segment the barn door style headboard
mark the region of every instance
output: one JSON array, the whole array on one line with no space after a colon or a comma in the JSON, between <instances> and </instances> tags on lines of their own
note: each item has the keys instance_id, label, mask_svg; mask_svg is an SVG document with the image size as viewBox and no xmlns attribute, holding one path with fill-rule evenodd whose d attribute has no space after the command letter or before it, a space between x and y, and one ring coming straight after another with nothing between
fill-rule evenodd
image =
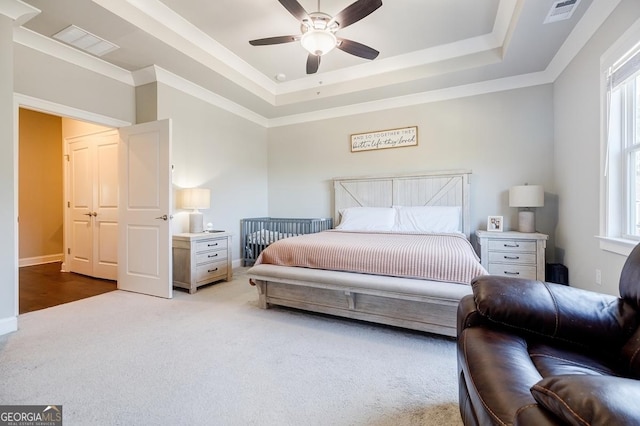
<instances>
[{"instance_id":1,"label":"barn door style headboard","mask_svg":"<svg viewBox=\"0 0 640 426\"><path fill-rule=\"evenodd\" d=\"M450 170L446 171L438 171L388 175L334 178L334 225L339 224L341 210L350 207L380 207L403 206L460 206L462 213L462 231L469 239L471 230L470 221L469 194L469 178L471 174L471 170Z\"/></svg>"}]
</instances>

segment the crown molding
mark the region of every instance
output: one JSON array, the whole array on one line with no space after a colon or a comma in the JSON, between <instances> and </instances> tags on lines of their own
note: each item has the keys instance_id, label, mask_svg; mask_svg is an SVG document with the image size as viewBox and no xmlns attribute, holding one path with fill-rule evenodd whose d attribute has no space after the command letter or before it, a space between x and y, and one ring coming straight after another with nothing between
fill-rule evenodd
<instances>
[{"instance_id":1,"label":"crown molding","mask_svg":"<svg viewBox=\"0 0 640 426\"><path fill-rule=\"evenodd\" d=\"M272 79L267 77L158 0L91 0L160 40L177 49L205 66L246 89L272 105L280 105L278 95L299 91L316 90L318 77L310 76L283 83L275 83ZM409 67L415 67L492 50L503 45L515 18L516 6L520 0L500 0L492 33L433 48L376 61L364 67L358 65L322 75L323 84L333 84L344 83L341 87L347 87L356 80L400 70ZM374 84L373 79L369 79L369 85Z\"/></svg>"},{"instance_id":2,"label":"crown molding","mask_svg":"<svg viewBox=\"0 0 640 426\"><path fill-rule=\"evenodd\" d=\"M544 71L535 73L487 81L393 98L312 112L281 117L269 120L269 127L276 127L326 119L416 105L490 93L552 83L555 81L619 4L622 0L611 0L606 2L594 1L580 20ZM510 26L516 20L522 8L522 0L514 1L513 8L508 10L512 17ZM511 32L507 30L504 35L505 41L503 48L507 47ZM503 0L500 6L504 4Z\"/></svg>"},{"instance_id":3,"label":"crown molding","mask_svg":"<svg viewBox=\"0 0 640 426\"><path fill-rule=\"evenodd\" d=\"M153 82L160 82L264 127L277 127L409 106L545 84L553 83L622 0L610 0L593 2L545 70L541 72L475 83L403 96L269 119L238 104L155 65L133 72L128 71L54 40L21 27L14 28L14 40L18 43L132 86L137 86ZM493 33L498 38L482 37L467 40L455 46L469 52L474 49L500 46L505 49L509 41L512 27L521 10L523 0L501 0ZM99 4L107 3L122 13L121 8L134 9L138 15L151 19L144 11L160 2L156 0L92 0ZM154 12L154 23L164 22L172 16L165 5L161 12ZM171 23L173 32L181 30L183 24ZM290 89L285 88L280 94L301 89L302 85ZM447 48L437 53L441 59L446 57ZM393 67L388 63L380 60L380 67ZM275 103L275 94L268 96L271 103ZM406 55L405 61L417 60ZM202 35L192 34L190 38L195 39ZM329 84L334 75L328 72ZM416 55L427 55L423 50ZM435 50L427 49L432 55ZM292 81L285 84L294 86ZM349 69L344 72L354 72Z\"/></svg>"},{"instance_id":4,"label":"crown molding","mask_svg":"<svg viewBox=\"0 0 640 426\"><path fill-rule=\"evenodd\" d=\"M405 54L377 60L369 63L356 65L345 69L322 73L322 86L341 84L343 88L363 85L357 81L388 73L397 72L410 68L422 67L465 57L481 57L477 54L489 53L497 48L503 47L510 35L510 28L515 25L519 10L517 6L521 0L500 0L492 32L481 36L474 37ZM278 84L276 94L280 95L306 91L313 92L317 89L318 76L313 75L302 78ZM379 86L383 83L377 85L369 78L370 82L366 88L373 88Z\"/></svg>"},{"instance_id":5,"label":"crown molding","mask_svg":"<svg viewBox=\"0 0 640 426\"><path fill-rule=\"evenodd\" d=\"M356 104L306 113L270 119L267 127L278 127L309 122L355 115L437 102L515 89L553 83L546 72L534 73L475 83L392 98Z\"/></svg>"},{"instance_id":6,"label":"crown molding","mask_svg":"<svg viewBox=\"0 0 640 426\"><path fill-rule=\"evenodd\" d=\"M133 79L129 71L109 63L99 58L74 48L51 38L46 37L23 27L15 27L13 34L14 42L18 43L50 56L54 57L121 82L131 86L135 85Z\"/></svg>"},{"instance_id":7,"label":"crown molding","mask_svg":"<svg viewBox=\"0 0 640 426\"><path fill-rule=\"evenodd\" d=\"M275 82L265 76L229 50L161 2L157 0L92 0L97 4L172 47L240 86L245 88L271 104L275 104Z\"/></svg>"},{"instance_id":8,"label":"crown molding","mask_svg":"<svg viewBox=\"0 0 640 426\"><path fill-rule=\"evenodd\" d=\"M553 81L557 79L564 70L577 55L597 30L606 20L619 4L622 0L616 0L598 1L594 0L581 19L576 25L556 54L546 69Z\"/></svg>"},{"instance_id":9,"label":"crown molding","mask_svg":"<svg viewBox=\"0 0 640 426\"><path fill-rule=\"evenodd\" d=\"M19 0L5 0L0 3L0 14L6 16L14 21L18 27L40 13L41 11L38 9Z\"/></svg>"},{"instance_id":10,"label":"crown molding","mask_svg":"<svg viewBox=\"0 0 640 426\"><path fill-rule=\"evenodd\" d=\"M268 127L268 120L264 117L232 101L206 89L190 81L168 71L158 66L154 65L134 73L134 80L143 84L155 81L166 85L190 95L203 101L209 104L241 117L264 127Z\"/></svg>"}]
</instances>

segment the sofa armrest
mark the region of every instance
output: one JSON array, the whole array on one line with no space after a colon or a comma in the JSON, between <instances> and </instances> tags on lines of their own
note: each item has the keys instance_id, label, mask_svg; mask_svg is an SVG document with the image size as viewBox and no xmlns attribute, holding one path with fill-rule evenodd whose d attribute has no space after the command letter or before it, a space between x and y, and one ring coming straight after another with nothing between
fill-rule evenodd
<instances>
[{"instance_id":1,"label":"sofa armrest","mask_svg":"<svg viewBox=\"0 0 640 426\"><path fill-rule=\"evenodd\" d=\"M634 308L620 298L562 285L532 280L495 276L480 276L471 282L474 298L479 314L491 321L520 331L554 339L588 346L597 345L602 348L622 345L637 327L636 313Z\"/></svg>"},{"instance_id":2,"label":"sofa armrest","mask_svg":"<svg viewBox=\"0 0 640 426\"><path fill-rule=\"evenodd\" d=\"M473 295L466 295L460 301L457 310L457 335L459 336L462 331L466 328L478 326L489 322L485 317L481 315L477 308Z\"/></svg>"}]
</instances>

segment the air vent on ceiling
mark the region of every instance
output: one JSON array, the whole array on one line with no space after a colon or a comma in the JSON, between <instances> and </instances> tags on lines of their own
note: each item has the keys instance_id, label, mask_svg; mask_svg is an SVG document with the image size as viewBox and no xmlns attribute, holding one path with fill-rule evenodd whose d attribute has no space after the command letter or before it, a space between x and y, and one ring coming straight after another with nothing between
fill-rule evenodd
<instances>
[{"instance_id":1,"label":"air vent on ceiling","mask_svg":"<svg viewBox=\"0 0 640 426\"><path fill-rule=\"evenodd\" d=\"M118 46L74 25L71 25L52 36L54 38L72 46L96 56L102 56L119 48Z\"/></svg>"},{"instance_id":2,"label":"air vent on ceiling","mask_svg":"<svg viewBox=\"0 0 640 426\"><path fill-rule=\"evenodd\" d=\"M555 2L552 6L543 23L549 23L569 19L573 14L581 0L560 0Z\"/></svg>"}]
</instances>

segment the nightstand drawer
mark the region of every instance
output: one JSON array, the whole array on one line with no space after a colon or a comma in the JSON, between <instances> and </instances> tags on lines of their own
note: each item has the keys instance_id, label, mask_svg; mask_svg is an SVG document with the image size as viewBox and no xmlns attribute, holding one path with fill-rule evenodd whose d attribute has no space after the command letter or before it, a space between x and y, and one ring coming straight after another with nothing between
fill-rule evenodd
<instances>
[{"instance_id":1,"label":"nightstand drawer","mask_svg":"<svg viewBox=\"0 0 640 426\"><path fill-rule=\"evenodd\" d=\"M522 278L531 279L537 279L537 271L536 266L531 266L511 264L490 263L488 269L489 274L494 275Z\"/></svg>"},{"instance_id":2,"label":"nightstand drawer","mask_svg":"<svg viewBox=\"0 0 640 426\"><path fill-rule=\"evenodd\" d=\"M205 251L213 250L226 249L227 247L227 238L223 239L216 239L197 241L195 245L196 245L196 253L201 253Z\"/></svg>"},{"instance_id":3,"label":"nightstand drawer","mask_svg":"<svg viewBox=\"0 0 640 426\"><path fill-rule=\"evenodd\" d=\"M226 260L227 256L227 250L219 250L217 251L213 251L202 253L196 254L196 264L199 265L210 262L214 262L222 260Z\"/></svg>"},{"instance_id":4,"label":"nightstand drawer","mask_svg":"<svg viewBox=\"0 0 640 426\"><path fill-rule=\"evenodd\" d=\"M536 253L517 252L515 251L507 252L489 251L489 263L523 264L536 265Z\"/></svg>"},{"instance_id":5,"label":"nightstand drawer","mask_svg":"<svg viewBox=\"0 0 640 426\"><path fill-rule=\"evenodd\" d=\"M482 264L490 274L509 277L545 280L545 248L548 235L539 233L522 233L513 231L497 232L478 230L476 234L481 251L480 256Z\"/></svg>"},{"instance_id":6,"label":"nightstand drawer","mask_svg":"<svg viewBox=\"0 0 640 426\"><path fill-rule=\"evenodd\" d=\"M226 276L227 272L227 264L226 260L224 261L211 263L197 266L196 275L196 282L199 282L211 280L217 277L222 277Z\"/></svg>"},{"instance_id":7,"label":"nightstand drawer","mask_svg":"<svg viewBox=\"0 0 640 426\"><path fill-rule=\"evenodd\" d=\"M494 240L488 240L488 247L489 251L503 251L532 252L536 253L536 242L529 240L517 240L499 239Z\"/></svg>"}]
</instances>

